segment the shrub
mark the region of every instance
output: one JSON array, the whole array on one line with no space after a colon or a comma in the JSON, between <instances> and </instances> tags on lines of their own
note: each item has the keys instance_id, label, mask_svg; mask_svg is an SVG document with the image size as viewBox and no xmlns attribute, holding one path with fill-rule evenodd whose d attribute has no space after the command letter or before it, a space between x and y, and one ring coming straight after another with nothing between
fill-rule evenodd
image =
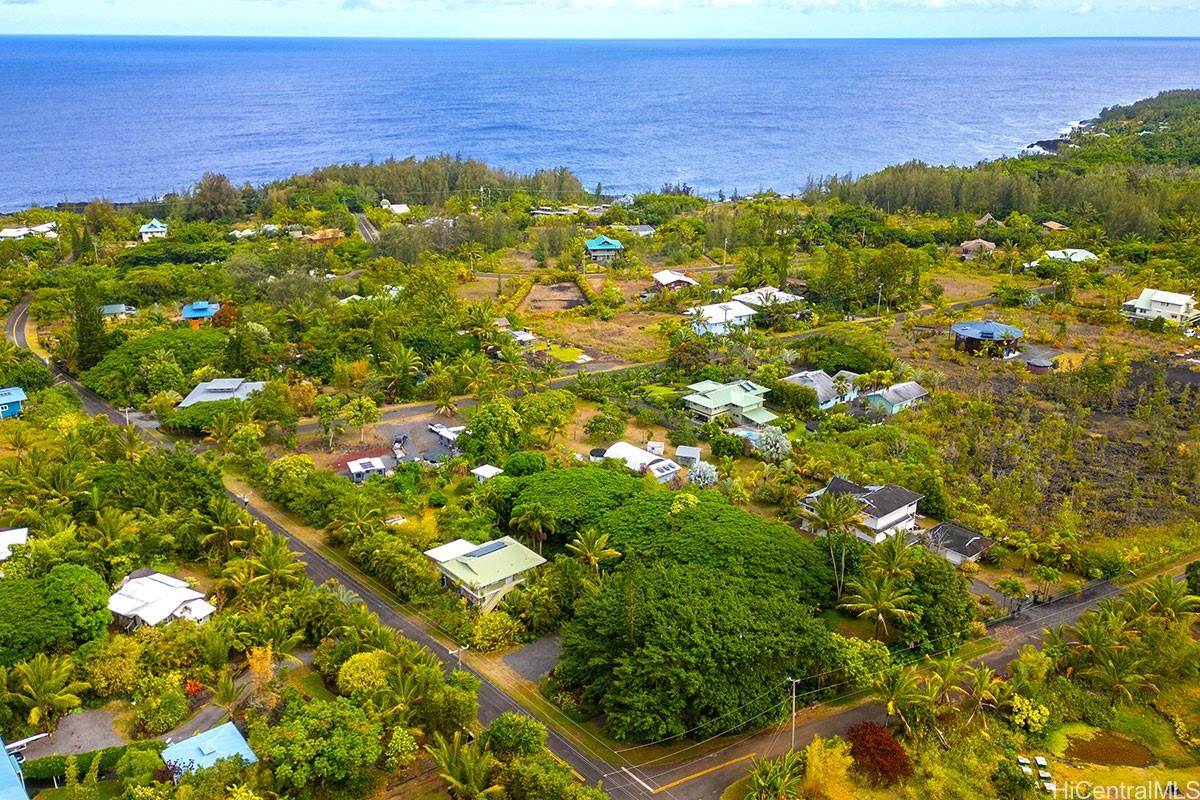
<instances>
[{"instance_id":1,"label":"shrub","mask_svg":"<svg viewBox=\"0 0 1200 800\"><path fill-rule=\"evenodd\" d=\"M394 667L394 658L382 649L353 654L343 663L338 671L337 682L338 691L342 694L361 700L369 697L386 685L388 671Z\"/></svg>"},{"instance_id":2,"label":"shrub","mask_svg":"<svg viewBox=\"0 0 1200 800\"><path fill-rule=\"evenodd\" d=\"M189 711L188 703L179 674L172 673L164 676L146 676L139 683L136 695L137 700L134 721L136 729L141 733L152 736L157 736L171 730L181 724L187 719Z\"/></svg>"},{"instance_id":3,"label":"shrub","mask_svg":"<svg viewBox=\"0 0 1200 800\"><path fill-rule=\"evenodd\" d=\"M700 488L711 488L716 485L719 476L716 468L712 465L706 462L698 462L695 466L690 469L688 475L688 482Z\"/></svg>"},{"instance_id":4,"label":"shrub","mask_svg":"<svg viewBox=\"0 0 1200 800\"><path fill-rule=\"evenodd\" d=\"M907 752L886 727L875 722L865 721L851 726L847 732L855 767L877 786L889 786L913 775L912 762Z\"/></svg>"},{"instance_id":5,"label":"shrub","mask_svg":"<svg viewBox=\"0 0 1200 800\"><path fill-rule=\"evenodd\" d=\"M542 453L534 451L522 451L513 454L508 457L503 466L505 474L511 477L520 477L543 471L547 468L546 456Z\"/></svg>"},{"instance_id":6,"label":"shrub","mask_svg":"<svg viewBox=\"0 0 1200 800\"><path fill-rule=\"evenodd\" d=\"M158 754L166 747L166 742L151 740L75 755L77 769L80 774L86 774L89 770L93 759L98 757L100 761L99 772L105 774L115 769L117 763L128 751L135 750L150 752ZM26 781L51 781L65 776L67 756L55 755L27 761L21 766Z\"/></svg>"},{"instance_id":7,"label":"shrub","mask_svg":"<svg viewBox=\"0 0 1200 800\"><path fill-rule=\"evenodd\" d=\"M472 644L475 650L482 653L491 652L511 646L517 642L523 631L520 625L513 618L503 611L493 611L479 616L474 624L471 635Z\"/></svg>"},{"instance_id":8,"label":"shrub","mask_svg":"<svg viewBox=\"0 0 1200 800\"><path fill-rule=\"evenodd\" d=\"M504 712L495 719L483 734L482 741L499 759L508 760L515 756L528 756L539 752L547 741L547 729L541 723L530 717L515 712Z\"/></svg>"},{"instance_id":9,"label":"shrub","mask_svg":"<svg viewBox=\"0 0 1200 800\"><path fill-rule=\"evenodd\" d=\"M693 446L697 445L700 439L698 431L694 427L688 426L669 430L666 437L670 443L675 446Z\"/></svg>"}]
</instances>

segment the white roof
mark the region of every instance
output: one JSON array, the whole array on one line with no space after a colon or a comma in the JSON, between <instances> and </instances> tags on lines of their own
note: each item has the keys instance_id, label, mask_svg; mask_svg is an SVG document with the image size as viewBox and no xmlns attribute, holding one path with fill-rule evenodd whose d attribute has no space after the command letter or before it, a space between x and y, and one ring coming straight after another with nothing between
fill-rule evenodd
<instances>
[{"instance_id":1,"label":"white roof","mask_svg":"<svg viewBox=\"0 0 1200 800\"><path fill-rule=\"evenodd\" d=\"M127 578L109 599L108 608L111 612L122 617L135 618L149 625L156 625L173 617L186 618L201 621L214 612L216 608L205 600L203 593L191 588L185 581L155 572L139 576Z\"/></svg>"},{"instance_id":2,"label":"white roof","mask_svg":"<svg viewBox=\"0 0 1200 800\"><path fill-rule=\"evenodd\" d=\"M451 442L455 441L460 433L465 430L465 426L458 426L448 427L440 423L433 423L428 426L429 430L445 440Z\"/></svg>"},{"instance_id":3,"label":"white roof","mask_svg":"<svg viewBox=\"0 0 1200 800\"><path fill-rule=\"evenodd\" d=\"M395 214L405 214L409 213L410 209L408 205L403 203L389 203L386 199L382 202L382 206Z\"/></svg>"},{"instance_id":4,"label":"white roof","mask_svg":"<svg viewBox=\"0 0 1200 800\"><path fill-rule=\"evenodd\" d=\"M485 464L471 470L471 474L475 475L486 480L502 474L504 470L498 467L489 464Z\"/></svg>"},{"instance_id":5,"label":"white roof","mask_svg":"<svg viewBox=\"0 0 1200 800\"><path fill-rule=\"evenodd\" d=\"M605 458L612 458L622 460L631 471L641 472L643 468L658 477L680 471L680 466L675 462L626 442L621 441L613 444L605 452Z\"/></svg>"},{"instance_id":6,"label":"white roof","mask_svg":"<svg viewBox=\"0 0 1200 800\"><path fill-rule=\"evenodd\" d=\"M1085 249L1071 248L1066 248L1061 250L1050 250L1046 251L1046 257L1055 260L1063 260L1077 263L1087 261L1097 261L1098 257L1093 253Z\"/></svg>"},{"instance_id":7,"label":"white roof","mask_svg":"<svg viewBox=\"0 0 1200 800\"><path fill-rule=\"evenodd\" d=\"M771 286L765 286L756 290L732 296L734 300L753 305L762 306L773 304L800 302L804 298Z\"/></svg>"},{"instance_id":8,"label":"white roof","mask_svg":"<svg viewBox=\"0 0 1200 800\"><path fill-rule=\"evenodd\" d=\"M0 531L0 561L6 560L12 555L11 548L15 545L23 545L27 543L29 529L26 527Z\"/></svg>"},{"instance_id":9,"label":"white roof","mask_svg":"<svg viewBox=\"0 0 1200 800\"><path fill-rule=\"evenodd\" d=\"M1193 295L1147 288L1142 290L1141 294L1133 303L1140 306L1147 307L1153 303L1159 303L1171 305L1188 306L1196 301Z\"/></svg>"},{"instance_id":10,"label":"white roof","mask_svg":"<svg viewBox=\"0 0 1200 800\"><path fill-rule=\"evenodd\" d=\"M347 466L350 472L363 472L372 470L381 471L386 469L384 462L379 457L368 457L348 462Z\"/></svg>"},{"instance_id":11,"label":"white roof","mask_svg":"<svg viewBox=\"0 0 1200 800\"><path fill-rule=\"evenodd\" d=\"M699 321L710 323L722 323L732 320L743 319L751 317L756 313L752 308L737 300L724 303L706 305L690 309L686 313Z\"/></svg>"},{"instance_id":12,"label":"white roof","mask_svg":"<svg viewBox=\"0 0 1200 800\"><path fill-rule=\"evenodd\" d=\"M185 408L198 403L232 399L245 400L251 395L263 389L266 383L262 381L249 381L239 378L221 378L200 383L178 404L178 408Z\"/></svg>"},{"instance_id":13,"label":"white roof","mask_svg":"<svg viewBox=\"0 0 1200 800\"><path fill-rule=\"evenodd\" d=\"M463 539L457 539L448 543L427 550L423 553L437 563L443 563L464 555L478 548L478 545Z\"/></svg>"},{"instance_id":14,"label":"white roof","mask_svg":"<svg viewBox=\"0 0 1200 800\"><path fill-rule=\"evenodd\" d=\"M506 331L514 340L520 343L526 343L535 341L536 337L532 332L525 330L510 330Z\"/></svg>"},{"instance_id":15,"label":"white roof","mask_svg":"<svg viewBox=\"0 0 1200 800\"><path fill-rule=\"evenodd\" d=\"M699 285L697 281L679 272L667 269L656 272L652 276L657 284L665 286L677 282L683 282L693 286Z\"/></svg>"}]
</instances>

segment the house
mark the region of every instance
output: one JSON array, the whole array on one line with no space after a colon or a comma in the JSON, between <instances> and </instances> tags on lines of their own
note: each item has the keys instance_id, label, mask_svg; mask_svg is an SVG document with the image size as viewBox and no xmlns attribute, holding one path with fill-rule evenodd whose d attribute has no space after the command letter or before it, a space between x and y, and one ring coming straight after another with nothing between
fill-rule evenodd
<instances>
[{"instance_id":1,"label":"house","mask_svg":"<svg viewBox=\"0 0 1200 800\"><path fill-rule=\"evenodd\" d=\"M485 464L471 470L471 474L475 476L477 483L482 484L495 477L503 474L504 469L489 464Z\"/></svg>"},{"instance_id":2,"label":"house","mask_svg":"<svg viewBox=\"0 0 1200 800\"><path fill-rule=\"evenodd\" d=\"M513 330L511 329L504 332L508 335L523 349L527 349L535 344L537 339L536 335L527 330Z\"/></svg>"},{"instance_id":3,"label":"house","mask_svg":"<svg viewBox=\"0 0 1200 800\"><path fill-rule=\"evenodd\" d=\"M694 287L700 285L697 281L682 273L669 269L656 272L652 276L655 283L656 290L665 290L678 291L690 287Z\"/></svg>"},{"instance_id":4,"label":"house","mask_svg":"<svg viewBox=\"0 0 1200 800\"><path fill-rule=\"evenodd\" d=\"M1067 248L1059 250L1049 250L1044 253L1047 259L1058 261L1066 261L1074 263L1094 262L1099 260L1098 256L1086 249L1072 248Z\"/></svg>"},{"instance_id":5,"label":"house","mask_svg":"<svg viewBox=\"0 0 1200 800\"><path fill-rule=\"evenodd\" d=\"M372 475L384 475L386 472L386 466L380 457L366 457L347 462L347 467L351 480L356 483L360 483L364 481Z\"/></svg>"},{"instance_id":6,"label":"house","mask_svg":"<svg viewBox=\"0 0 1200 800\"><path fill-rule=\"evenodd\" d=\"M656 230L653 226L646 224L636 224L632 225L626 225L625 229L635 234L640 237L645 237L655 235Z\"/></svg>"},{"instance_id":7,"label":"house","mask_svg":"<svg viewBox=\"0 0 1200 800\"><path fill-rule=\"evenodd\" d=\"M195 301L182 307L181 312L181 318L189 323L191 327L198 328L201 323L212 318L221 308L221 303L213 303L206 301Z\"/></svg>"},{"instance_id":8,"label":"house","mask_svg":"<svg viewBox=\"0 0 1200 800\"><path fill-rule=\"evenodd\" d=\"M28 800L28 795L25 788L21 764L16 755L8 752L2 739L0 739L0 800Z\"/></svg>"},{"instance_id":9,"label":"house","mask_svg":"<svg viewBox=\"0 0 1200 800\"><path fill-rule=\"evenodd\" d=\"M692 327L697 334L711 333L721 335L729 333L733 328L749 326L756 311L740 301L733 300L728 302L701 306L690 309L684 313L693 320Z\"/></svg>"},{"instance_id":10,"label":"house","mask_svg":"<svg viewBox=\"0 0 1200 800\"><path fill-rule=\"evenodd\" d=\"M756 308L760 308L772 305L781 304L798 303L803 301L803 297L784 291L772 286L765 286L757 290L733 295L733 300L737 301Z\"/></svg>"},{"instance_id":11,"label":"house","mask_svg":"<svg viewBox=\"0 0 1200 800\"><path fill-rule=\"evenodd\" d=\"M655 454L631 444L624 442L616 442L604 451L604 458L622 460L629 470L640 473L644 472L653 475L658 483L665 483L671 480L681 469L677 463L660 455Z\"/></svg>"},{"instance_id":12,"label":"house","mask_svg":"<svg viewBox=\"0 0 1200 800\"><path fill-rule=\"evenodd\" d=\"M681 445L676 448L676 461L681 465L687 467L693 467L700 462L701 456L701 451L699 447L693 446Z\"/></svg>"},{"instance_id":13,"label":"house","mask_svg":"<svg viewBox=\"0 0 1200 800\"><path fill-rule=\"evenodd\" d=\"M611 263L623 254L623 246L620 241L603 235L599 235L586 241L585 246L588 255L594 263L605 265Z\"/></svg>"},{"instance_id":14,"label":"house","mask_svg":"<svg viewBox=\"0 0 1200 800\"><path fill-rule=\"evenodd\" d=\"M0 240L21 240L31 236L40 236L53 239L57 237L57 223L53 222L48 222L36 225L12 227L0 229Z\"/></svg>"},{"instance_id":15,"label":"house","mask_svg":"<svg viewBox=\"0 0 1200 800\"><path fill-rule=\"evenodd\" d=\"M427 426L429 431L439 438L442 444L451 450L455 450L456 446L455 442L459 435L465 430L465 426L457 426L449 427L439 423L432 423Z\"/></svg>"},{"instance_id":16,"label":"house","mask_svg":"<svg viewBox=\"0 0 1200 800\"><path fill-rule=\"evenodd\" d=\"M727 417L737 424L760 427L777 419L775 414L764 408L765 395L769 392L768 388L747 380L725 384L705 380L688 386L692 393L683 398L684 406L705 423L721 417Z\"/></svg>"},{"instance_id":17,"label":"house","mask_svg":"<svg viewBox=\"0 0 1200 800\"><path fill-rule=\"evenodd\" d=\"M914 381L899 383L887 388L874 391L862 396L869 409L881 411L890 416L912 407L918 405L928 397L928 393L921 385Z\"/></svg>"},{"instance_id":18,"label":"house","mask_svg":"<svg viewBox=\"0 0 1200 800\"><path fill-rule=\"evenodd\" d=\"M997 247L995 243L987 240L977 238L972 240L966 241L961 243L960 247L961 259L966 260L989 255L995 251Z\"/></svg>"},{"instance_id":19,"label":"house","mask_svg":"<svg viewBox=\"0 0 1200 800\"><path fill-rule=\"evenodd\" d=\"M408 205L403 203L391 203L388 199L384 198L381 201L381 207L396 215L401 215L409 213L410 209Z\"/></svg>"},{"instance_id":20,"label":"house","mask_svg":"<svg viewBox=\"0 0 1200 800\"><path fill-rule=\"evenodd\" d=\"M1183 324L1194 322L1200 315L1194 295L1178 293L1148 288L1142 290L1138 298L1125 302L1120 312L1131 319L1151 320L1159 318Z\"/></svg>"},{"instance_id":21,"label":"house","mask_svg":"<svg viewBox=\"0 0 1200 800\"><path fill-rule=\"evenodd\" d=\"M1020 328L990 320L982 321L967 321L955 323L951 326L951 332L955 338L954 348L965 352L1003 358L1009 358L1019 353L1019 343L1024 334Z\"/></svg>"},{"instance_id":22,"label":"house","mask_svg":"<svg viewBox=\"0 0 1200 800\"><path fill-rule=\"evenodd\" d=\"M251 395L263 389L266 383L262 381L248 381L241 378L221 378L197 384L177 406L182 409L200 403L234 399L243 401L248 399Z\"/></svg>"},{"instance_id":23,"label":"house","mask_svg":"<svg viewBox=\"0 0 1200 800\"><path fill-rule=\"evenodd\" d=\"M24 527L0 531L0 562L8 560L12 555L12 547L27 544L29 531L28 527Z\"/></svg>"},{"instance_id":24,"label":"house","mask_svg":"<svg viewBox=\"0 0 1200 800\"><path fill-rule=\"evenodd\" d=\"M977 228L985 227L990 224L1001 228L1005 227L1004 223L999 220L989 212L974 222L974 226Z\"/></svg>"},{"instance_id":25,"label":"house","mask_svg":"<svg viewBox=\"0 0 1200 800\"><path fill-rule=\"evenodd\" d=\"M108 304L98 307L103 318L127 319L136 316L137 310L135 307L124 304Z\"/></svg>"},{"instance_id":26,"label":"house","mask_svg":"<svg viewBox=\"0 0 1200 800\"><path fill-rule=\"evenodd\" d=\"M1042 227L1051 232L1064 232L1069 230L1068 226L1054 220L1048 220L1041 223Z\"/></svg>"},{"instance_id":27,"label":"house","mask_svg":"<svg viewBox=\"0 0 1200 800\"><path fill-rule=\"evenodd\" d=\"M492 610L503 596L513 587L522 583L529 572L545 563L544 558L512 538L507 536L479 545L459 539L424 552L431 559L442 576L444 585L456 588L468 602L486 612Z\"/></svg>"},{"instance_id":28,"label":"house","mask_svg":"<svg viewBox=\"0 0 1200 800\"><path fill-rule=\"evenodd\" d=\"M18 387L8 387L6 388L0 388L0 419L14 418L20 415L22 412L23 403L28 399L26 394L22 388Z\"/></svg>"},{"instance_id":29,"label":"house","mask_svg":"<svg viewBox=\"0 0 1200 800\"><path fill-rule=\"evenodd\" d=\"M858 390L854 382L860 375L847 370L841 370L831 376L823 370L812 370L794 374L783 379L787 382L810 387L816 392L818 404L821 409L828 409L852 401L858 397Z\"/></svg>"},{"instance_id":30,"label":"house","mask_svg":"<svg viewBox=\"0 0 1200 800\"><path fill-rule=\"evenodd\" d=\"M161 757L164 763L176 767L179 772L193 772L197 770L210 768L223 759L240 757L246 765L257 763L258 758L234 723L230 721L191 737L170 744L161 751Z\"/></svg>"},{"instance_id":31,"label":"house","mask_svg":"<svg viewBox=\"0 0 1200 800\"><path fill-rule=\"evenodd\" d=\"M508 318L503 316L494 319L493 324L497 331L507 331L510 327L510 322Z\"/></svg>"},{"instance_id":32,"label":"house","mask_svg":"<svg viewBox=\"0 0 1200 800\"><path fill-rule=\"evenodd\" d=\"M943 522L915 537L917 541L922 541L931 551L940 555L952 564L959 565L969 562L977 562L985 552L994 545L994 541L978 533L952 523Z\"/></svg>"},{"instance_id":33,"label":"house","mask_svg":"<svg viewBox=\"0 0 1200 800\"><path fill-rule=\"evenodd\" d=\"M826 492L836 495L848 494L859 500L862 505L856 536L871 544L878 544L891 535L902 532L906 533L916 528L917 506L923 496L892 484L876 486L862 486L835 476L825 487L805 497L801 503L809 512L813 511L815 502ZM806 519L803 523L806 528L811 529L812 522ZM825 531L814 531L821 535Z\"/></svg>"},{"instance_id":34,"label":"house","mask_svg":"<svg viewBox=\"0 0 1200 800\"><path fill-rule=\"evenodd\" d=\"M201 623L217 610L206 600L203 593L192 588L185 581L145 568L139 568L124 579L108 602L108 609L125 628L133 628L143 624L153 626L175 619L188 619Z\"/></svg>"},{"instance_id":35,"label":"house","mask_svg":"<svg viewBox=\"0 0 1200 800\"><path fill-rule=\"evenodd\" d=\"M139 227L139 234L142 241L146 242L156 238L166 238L168 231L168 226L155 218Z\"/></svg>"}]
</instances>

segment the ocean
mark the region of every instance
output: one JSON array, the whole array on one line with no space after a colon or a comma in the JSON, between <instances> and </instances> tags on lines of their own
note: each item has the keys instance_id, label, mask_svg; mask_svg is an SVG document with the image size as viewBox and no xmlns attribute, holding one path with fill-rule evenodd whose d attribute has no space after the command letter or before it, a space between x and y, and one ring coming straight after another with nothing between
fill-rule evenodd
<instances>
[{"instance_id":1,"label":"ocean","mask_svg":"<svg viewBox=\"0 0 1200 800\"><path fill-rule=\"evenodd\" d=\"M861 173L908 160L963 164L1014 153L1036 139L1048 138L1107 107L1170 89L1200 86L1200 39L726 40L547 41L62 37L0 37L0 155L0 210L103 196L117 201L146 198L185 188L207 171L223 172L236 182L262 182L332 163L455 153L518 171L565 166L577 173L589 189L600 183L606 192L651 191L667 182L688 184L700 192L796 191L811 177Z\"/></svg>"}]
</instances>

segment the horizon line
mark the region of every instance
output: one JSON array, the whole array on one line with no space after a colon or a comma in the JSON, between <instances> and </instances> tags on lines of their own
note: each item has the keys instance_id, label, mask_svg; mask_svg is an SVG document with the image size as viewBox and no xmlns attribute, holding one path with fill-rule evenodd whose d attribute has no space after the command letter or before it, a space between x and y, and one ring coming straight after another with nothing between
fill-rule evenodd
<instances>
[{"instance_id":1,"label":"horizon line","mask_svg":"<svg viewBox=\"0 0 1200 800\"><path fill-rule=\"evenodd\" d=\"M1146 34L1129 36L1114 34L1087 36L1074 35L906 36L798 36L792 37L770 36L698 36L676 37L649 36L593 37L522 36L518 37L473 36L380 36L347 34L339 35L277 34L264 33L246 34L115 33L90 33L68 32L46 33L14 33L0 32L0 39L51 39L60 38L118 39L243 40L319 40L392 41L555 42L750 42L889 41L894 42L917 41L1104 41L1116 40L1137 41L1200 41L1200 34Z\"/></svg>"}]
</instances>

